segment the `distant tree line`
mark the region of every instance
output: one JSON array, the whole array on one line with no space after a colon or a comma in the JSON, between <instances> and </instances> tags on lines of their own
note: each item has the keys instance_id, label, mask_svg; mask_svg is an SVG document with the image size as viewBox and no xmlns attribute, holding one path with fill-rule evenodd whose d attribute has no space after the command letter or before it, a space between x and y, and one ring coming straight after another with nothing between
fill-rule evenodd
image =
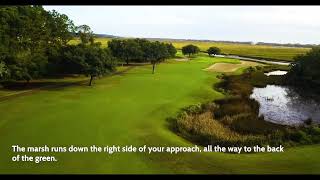
<instances>
[{"instance_id":1,"label":"distant tree line","mask_svg":"<svg viewBox=\"0 0 320 180\"><path fill-rule=\"evenodd\" d=\"M318 45L312 44L295 44L289 43L285 44L275 43L271 43L259 42L255 44L257 45L261 45L276 46L280 46L289 47L293 47L308 48L312 48Z\"/></svg>"},{"instance_id":2,"label":"distant tree line","mask_svg":"<svg viewBox=\"0 0 320 180\"><path fill-rule=\"evenodd\" d=\"M118 62L125 61L126 63L135 62L150 62L153 66L153 73L156 65L166 59L172 57L176 54L176 50L172 44L153 42L143 39L113 40L108 43L109 48L102 48L100 43L94 41L95 36L88 25L75 26L71 20L65 15L54 11L46 11L40 6L2 6L0 9L0 81L15 80L24 80L28 82L33 79L59 74L84 74L90 76L90 85L95 77L113 72ZM71 39L75 38L76 35L82 43L75 45L67 44Z\"/></svg>"}]
</instances>

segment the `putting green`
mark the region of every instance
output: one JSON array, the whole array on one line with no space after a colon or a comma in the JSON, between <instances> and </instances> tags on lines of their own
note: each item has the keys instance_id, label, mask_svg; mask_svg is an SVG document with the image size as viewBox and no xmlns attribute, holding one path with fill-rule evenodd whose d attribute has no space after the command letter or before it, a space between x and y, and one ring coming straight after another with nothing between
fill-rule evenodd
<instances>
[{"instance_id":1,"label":"putting green","mask_svg":"<svg viewBox=\"0 0 320 180\"><path fill-rule=\"evenodd\" d=\"M189 61L184 62L170 61L157 66L155 74L151 74L151 65L136 67L125 73L100 79L91 87L84 85L48 90L0 102L0 132L1 136L0 145L0 173L220 173L320 173L320 146L316 145L285 149L284 153L273 153L245 154L241 155L217 153L183 153L179 154L157 153L152 154L134 153L115 153L111 155L104 153L53 153L59 161L55 162L44 162L37 164L33 162L12 162L11 157L16 154L11 152L11 146L17 144L23 146L67 146L71 145L80 146L98 145L103 146L121 145L146 146L185 146L193 145L170 131L167 126L166 118L175 115L180 108L193 104L224 97L220 93L213 90L212 85L218 81L216 77L217 73L202 70L217 62L238 62L235 60L200 56ZM51 155L44 152L36 155Z\"/></svg>"}]
</instances>

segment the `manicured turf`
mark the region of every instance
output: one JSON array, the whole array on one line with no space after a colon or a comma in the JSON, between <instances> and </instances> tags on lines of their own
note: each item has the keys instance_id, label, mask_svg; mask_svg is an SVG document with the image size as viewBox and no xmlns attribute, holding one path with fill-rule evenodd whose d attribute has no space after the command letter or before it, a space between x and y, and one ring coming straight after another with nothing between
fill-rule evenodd
<instances>
[{"instance_id":1,"label":"manicured turf","mask_svg":"<svg viewBox=\"0 0 320 180\"><path fill-rule=\"evenodd\" d=\"M38 164L22 162L11 162L11 145L17 144L28 146L34 145L67 146L72 144L77 146L98 145L105 146L113 144L117 145L182 146L193 145L169 130L167 126L166 118L175 115L180 108L193 104L224 97L212 89L212 85L217 82L216 73L202 70L216 62L231 62L236 60L217 58L209 58L202 56L186 62L168 61L157 66L155 74L151 74L151 65L139 66L123 74L103 78L96 81L92 88L84 85L44 91L0 102L0 132L1 136L0 145L0 173L220 173L320 173L320 146L316 145L287 149L285 153L274 154L266 153L237 155L233 154L213 153L190 154L188 153L173 155L165 153L151 154L130 153L108 155L103 153L55 153L59 161L55 163L44 163Z\"/></svg>"},{"instance_id":2,"label":"manicured turf","mask_svg":"<svg viewBox=\"0 0 320 180\"><path fill-rule=\"evenodd\" d=\"M294 56L301 54L303 54L310 50L310 48L303 48L281 47L272 46L258 45L240 44L232 43L217 43L213 42L187 41L176 41L172 40L170 41L177 49L180 49L184 46L190 44L197 45L200 49L202 51L206 51L209 47L213 46L218 47L221 49L222 53L228 54L232 54L236 55L253 57L264 58L269 58L279 60L292 61ZM111 39L109 38L96 38L96 42L100 42L101 43L103 47L107 47L107 42ZM77 39L70 41L71 44L76 44L81 42Z\"/></svg>"}]
</instances>

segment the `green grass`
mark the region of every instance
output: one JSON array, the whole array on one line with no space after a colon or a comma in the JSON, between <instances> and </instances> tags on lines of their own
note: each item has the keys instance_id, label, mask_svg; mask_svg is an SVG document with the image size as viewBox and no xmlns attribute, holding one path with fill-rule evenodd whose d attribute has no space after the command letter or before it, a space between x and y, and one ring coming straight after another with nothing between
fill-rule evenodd
<instances>
[{"instance_id":1,"label":"green grass","mask_svg":"<svg viewBox=\"0 0 320 180\"><path fill-rule=\"evenodd\" d=\"M58 84L65 84L72 83L80 81L88 80L89 78L83 75L80 76L72 77L52 78L45 78L33 80L31 80L29 86L27 87L25 86L26 82L27 81L18 81L18 83L15 82L14 84L20 84L19 88L12 88L10 89L4 88L0 86L0 98L6 96L14 95L17 94L28 91L32 89L41 87L50 86Z\"/></svg>"},{"instance_id":2,"label":"green grass","mask_svg":"<svg viewBox=\"0 0 320 180\"><path fill-rule=\"evenodd\" d=\"M136 67L123 74L103 78L96 81L93 87L82 85L62 89L46 90L26 96L8 100L0 103L0 131L1 135L0 146L0 173L220 173L320 173L320 146L316 145L287 149L285 153L277 154L266 153L238 155L218 153L197 153L193 154L185 153L174 155L165 153L153 154L128 153L108 155L103 153L55 153L59 161L55 163L46 163L38 164L23 162L11 162L11 145L17 144L26 146L39 145L58 146L69 145L86 146L95 144L103 146L112 145L133 145L138 146L142 145L155 146L185 146L193 144L178 136L168 129L166 119L173 116L182 108L197 103L201 103L224 97L220 93L213 90L212 85L217 82L216 73L202 70L215 62L236 61L219 58L207 58L201 56L187 62L170 61L157 66L156 73L152 75L150 65Z\"/></svg>"},{"instance_id":3,"label":"green grass","mask_svg":"<svg viewBox=\"0 0 320 180\"><path fill-rule=\"evenodd\" d=\"M190 44L197 45L201 51L205 51L212 46L219 47L224 54L232 54L236 55L253 57L262 58L268 58L277 60L292 61L294 56L305 53L311 49L309 48L302 48L282 47L259 45L240 44L232 43L219 43L211 42L189 41L176 41L172 40L166 42L171 42L177 49L181 49L184 46ZM112 39L108 38L96 38L96 42L100 42L102 45L102 47L107 47L107 42ZM75 39L69 42L72 44L76 44L80 42L79 39Z\"/></svg>"}]
</instances>

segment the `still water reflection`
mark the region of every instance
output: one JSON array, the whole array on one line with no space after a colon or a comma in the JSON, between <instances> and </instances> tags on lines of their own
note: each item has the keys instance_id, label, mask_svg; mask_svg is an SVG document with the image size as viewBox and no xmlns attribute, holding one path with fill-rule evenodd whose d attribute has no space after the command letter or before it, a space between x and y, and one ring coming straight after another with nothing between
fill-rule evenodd
<instances>
[{"instance_id":1,"label":"still water reflection","mask_svg":"<svg viewBox=\"0 0 320 180\"><path fill-rule=\"evenodd\" d=\"M266 121L269 121L275 123L289 125L296 125L304 123L305 119L312 118L313 122L320 123L320 103L312 99L308 99L300 96L297 92L290 87L274 85L268 85L264 88L254 88L250 98L257 100L260 104L259 115L263 115Z\"/></svg>"}]
</instances>

